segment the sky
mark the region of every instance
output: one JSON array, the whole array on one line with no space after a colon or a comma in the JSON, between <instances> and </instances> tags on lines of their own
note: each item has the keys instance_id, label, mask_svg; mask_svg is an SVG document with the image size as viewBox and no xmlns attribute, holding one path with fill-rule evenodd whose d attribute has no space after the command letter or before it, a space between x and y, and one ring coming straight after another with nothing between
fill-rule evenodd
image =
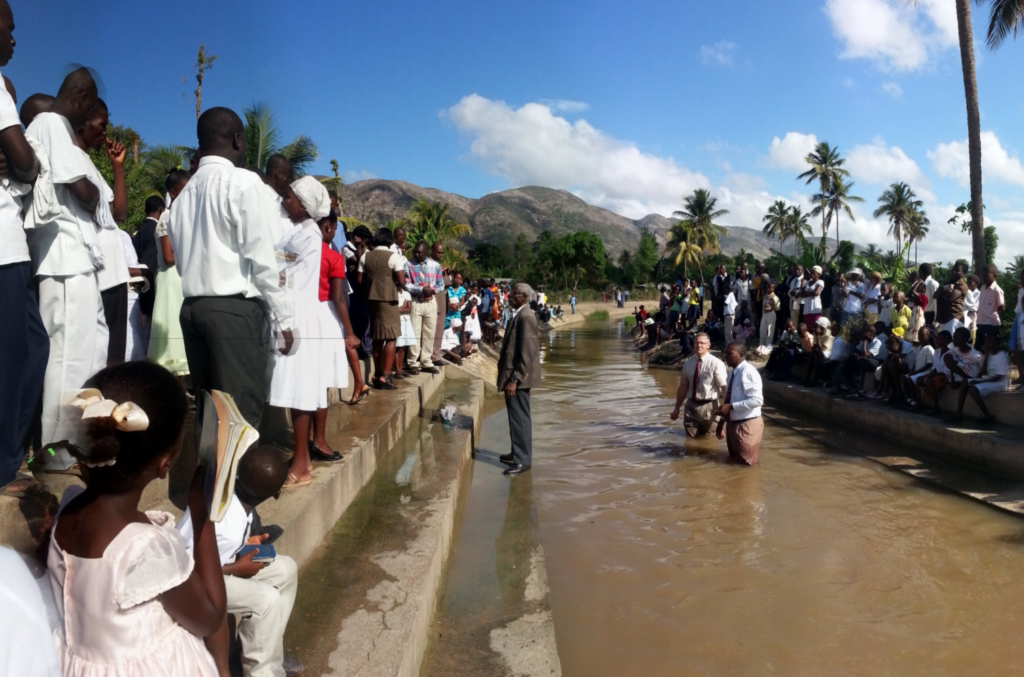
<instances>
[{"instance_id":1,"label":"sky","mask_svg":"<svg viewBox=\"0 0 1024 677\"><path fill-rule=\"evenodd\" d=\"M466 2L462 0L353 2L233 0L164 2L13 0L18 46L4 73L13 80L22 99L35 91L54 93L72 63L98 70L113 122L137 129L148 144L195 145L194 63L199 44L218 56L203 85L203 106L224 105L239 111L256 101L272 108L286 141L302 133L313 138L321 153L313 172L326 174L335 158L347 182L370 178L398 179L471 197L528 184L565 189L590 202L636 219L651 212L669 216L695 188L708 188L728 213L722 224L759 228L766 209L778 198L807 207L812 189L796 179L814 142L825 140L839 147L863 203L839 223L843 239L894 249L886 224L870 216L887 184L905 180L925 202L932 229L920 246L921 260L946 261L969 254L969 237L947 223L957 205L969 200L965 105L953 0L920 0L913 10L901 0L730 0L708 3L675 0ZM996 262L1009 262L1024 234L1024 138L1019 124L1024 108L1022 45L1009 41L995 52L983 44L988 8L972 4L982 129L986 223L997 227L1001 242Z\"/></svg>"}]
</instances>

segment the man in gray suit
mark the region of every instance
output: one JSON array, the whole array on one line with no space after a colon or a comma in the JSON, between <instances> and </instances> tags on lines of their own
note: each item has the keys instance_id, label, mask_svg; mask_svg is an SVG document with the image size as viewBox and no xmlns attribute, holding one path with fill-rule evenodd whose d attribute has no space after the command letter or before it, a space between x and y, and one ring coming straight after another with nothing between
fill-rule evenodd
<instances>
[{"instance_id":1,"label":"man in gray suit","mask_svg":"<svg viewBox=\"0 0 1024 677\"><path fill-rule=\"evenodd\" d=\"M536 314L527 306L533 291L529 285L521 283L514 286L508 298L513 314L506 328L499 357L497 387L504 392L510 427L512 453L499 456L500 461L510 466L503 474L514 477L531 469L532 463L532 424L530 408L530 389L541 384L538 325Z\"/></svg>"}]
</instances>

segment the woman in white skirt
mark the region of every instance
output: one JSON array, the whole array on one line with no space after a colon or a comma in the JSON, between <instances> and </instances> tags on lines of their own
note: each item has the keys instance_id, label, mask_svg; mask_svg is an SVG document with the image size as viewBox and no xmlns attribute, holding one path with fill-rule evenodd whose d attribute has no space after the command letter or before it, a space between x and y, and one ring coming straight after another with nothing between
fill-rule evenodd
<instances>
[{"instance_id":1,"label":"woman in white skirt","mask_svg":"<svg viewBox=\"0 0 1024 677\"><path fill-rule=\"evenodd\" d=\"M282 197L283 206L294 225L274 247L283 285L292 294L294 342L291 351L284 356L275 350L269 401L271 405L291 409L295 448L285 488L309 484L312 478L309 445L310 428L316 411L321 403L320 386L320 328L318 291L320 272L322 238L316 220L329 213L329 197L324 187L311 177L304 177L291 186ZM308 185L309 180L324 192L322 204L316 202L316 190Z\"/></svg>"},{"instance_id":2,"label":"woman in white skirt","mask_svg":"<svg viewBox=\"0 0 1024 677\"><path fill-rule=\"evenodd\" d=\"M411 294L403 289L398 289L398 299L401 334L396 341L395 378L404 379L403 366L407 352L406 347L416 345L417 341L411 319L412 301Z\"/></svg>"}]
</instances>

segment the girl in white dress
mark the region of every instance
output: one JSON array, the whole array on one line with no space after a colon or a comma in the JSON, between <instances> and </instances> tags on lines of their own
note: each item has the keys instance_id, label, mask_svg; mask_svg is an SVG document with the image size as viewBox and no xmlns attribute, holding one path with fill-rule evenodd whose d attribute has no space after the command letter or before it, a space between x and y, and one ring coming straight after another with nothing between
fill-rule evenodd
<instances>
[{"instance_id":1,"label":"girl in white dress","mask_svg":"<svg viewBox=\"0 0 1024 677\"><path fill-rule=\"evenodd\" d=\"M275 247L282 283L292 293L294 346L289 354L283 355L275 350L269 402L273 406L290 408L295 442L295 450L285 488L309 484L312 478L309 439L314 416L322 401L320 375L321 353L321 335L319 290L322 237L316 220L329 214L329 197L325 188L313 177L304 177L294 183L282 197L282 203L294 226ZM341 456L335 452L328 460L340 460Z\"/></svg>"},{"instance_id":2,"label":"girl in white dress","mask_svg":"<svg viewBox=\"0 0 1024 677\"><path fill-rule=\"evenodd\" d=\"M396 341L395 378L406 378L402 372L402 367L405 361L406 347L415 345L417 341L411 320L412 300L411 294L403 289L398 289L398 299L401 334Z\"/></svg>"},{"instance_id":3,"label":"girl in white dress","mask_svg":"<svg viewBox=\"0 0 1024 677\"><path fill-rule=\"evenodd\" d=\"M111 366L94 375L70 405L81 408L82 425L88 427L89 448L71 450L82 467L86 488L72 487L65 492L63 504L55 519L46 562L59 620L53 636L64 677L123 677L129 675L168 677L218 677L217 662L227 666L227 650L215 661L202 641L220 630L226 615L226 595L214 527L210 521L203 490L205 467L197 468L188 498L194 529L194 559L169 512L139 512L138 503L149 482L167 477L181 447L181 433L188 410L187 397L175 377L158 365L140 361Z\"/></svg>"}]
</instances>

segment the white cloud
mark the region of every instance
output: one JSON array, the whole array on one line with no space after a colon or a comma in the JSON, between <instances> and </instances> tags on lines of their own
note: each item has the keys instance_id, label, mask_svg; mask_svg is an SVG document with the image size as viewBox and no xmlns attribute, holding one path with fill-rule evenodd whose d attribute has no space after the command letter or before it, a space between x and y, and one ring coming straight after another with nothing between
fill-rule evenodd
<instances>
[{"instance_id":1,"label":"white cloud","mask_svg":"<svg viewBox=\"0 0 1024 677\"><path fill-rule=\"evenodd\" d=\"M1018 157L1003 147L995 133L991 131L981 131L982 157L982 173L986 181L992 180L1024 187L1024 167ZM969 156L967 140L939 144L934 150L926 153L934 169L941 177L954 179L962 187L969 187Z\"/></svg>"},{"instance_id":2,"label":"white cloud","mask_svg":"<svg viewBox=\"0 0 1024 677\"><path fill-rule=\"evenodd\" d=\"M807 164L804 159L814 148L818 141L815 134L805 134L798 132L789 132L781 139L775 136L770 144L768 159L771 165L777 168L801 172L807 169Z\"/></svg>"},{"instance_id":3,"label":"white cloud","mask_svg":"<svg viewBox=\"0 0 1024 677\"><path fill-rule=\"evenodd\" d=\"M853 59L862 58L873 60L882 70L917 70L927 65L930 56L935 52L957 46L958 42L955 4L949 0L920 0L920 12L909 8L900 0L827 0L824 9L832 24L834 34L844 45L839 58Z\"/></svg>"},{"instance_id":4,"label":"white cloud","mask_svg":"<svg viewBox=\"0 0 1024 677\"><path fill-rule=\"evenodd\" d=\"M894 99L898 99L902 97L903 91L901 87L897 83L891 82L886 82L881 85L882 92Z\"/></svg>"},{"instance_id":5,"label":"white cloud","mask_svg":"<svg viewBox=\"0 0 1024 677\"><path fill-rule=\"evenodd\" d=\"M710 182L704 175L681 166L671 157L661 157L642 152L634 143L618 139L593 127L584 119L570 121L555 114L548 105L532 102L515 109L503 101L495 101L473 94L465 97L446 111L446 115L459 131L472 137L468 153L490 173L504 177L516 187L533 184L569 190L589 202L636 219L649 213L669 214L679 206L682 196L700 187L710 187Z\"/></svg>"},{"instance_id":6,"label":"white cloud","mask_svg":"<svg viewBox=\"0 0 1024 677\"><path fill-rule=\"evenodd\" d=\"M371 172L364 170L348 170L341 173L345 183L352 183L365 180L369 180L379 178Z\"/></svg>"},{"instance_id":7,"label":"white cloud","mask_svg":"<svg viewBox=\"0 0 1024 677\"><path fill-rule=\"evenodd\" d=\"M555 110L566 113L581 113L589 110L589 105L585 102L572 100L558 99L551 100L542 98L541 102Z\"/></svg>"},{"instance_id":8,"label":"white cloud","mask_svg":"<svg viewBox=\"0 0 1024 677\"><path fill-rule=\"evenodd\" d=\"M855 147L849 152L845 166L851 173L852 178L857 182L883 186L898 182L905 182L912 187L921 199L928 201L935 200L930 188L930 182L917 163L898 146L888 146L880 139L875 138L872 143Z\"/></svg>"},{"instance_id":9,"label":"white cloud","mask_svg":"<svg viewBox=\"0 0 1024 677\"><path fill-rule=\"evenodd\" d=\"M729 66L733 65L733 54L738 44L727 41L720 41L712 46L704 45L700 47L699 53L699 57L704 64L711 65L716 65Z\"/></svg>"}]
</instances>

